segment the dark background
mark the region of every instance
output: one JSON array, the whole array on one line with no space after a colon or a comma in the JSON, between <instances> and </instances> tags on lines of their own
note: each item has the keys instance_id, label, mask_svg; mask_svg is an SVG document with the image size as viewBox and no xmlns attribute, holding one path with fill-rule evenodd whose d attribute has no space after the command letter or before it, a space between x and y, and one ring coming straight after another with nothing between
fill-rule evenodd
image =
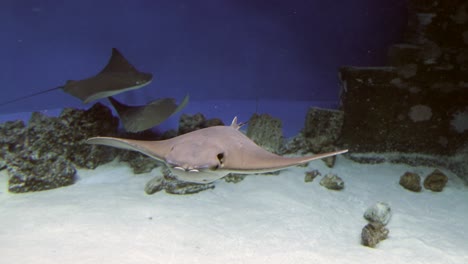
<instances>
[{"instance_id":1,"label":"dark background","mask_svg":"<svg viewBox=\"0 0 468 264\"><path fill-rule=\"evenodd\" d=\"M100 0L61 1L55 0L1 0L0 5L0 58L1 102L26 94L61 85L67 80L86 78L99 72L106 64L113 46L117 48L140 70L154 73L154 83L139 90L129 92L117 97L129 104L144 103L159 97L174 97L180 100L186 94L190 94L192 101L217 100L269 100L310 101L314 104L337 105L339 86L336 68L342 65L371 66L384 65L388 46L401 40L406 22L406 8L404 0L358 0L346 1L298 0L203 0L195 1L167 0ZM56 91L7 106L0 107L0 113L36 110L69 106L80 106L80 101L61 91Z\"/></svg>"}]
</instances>

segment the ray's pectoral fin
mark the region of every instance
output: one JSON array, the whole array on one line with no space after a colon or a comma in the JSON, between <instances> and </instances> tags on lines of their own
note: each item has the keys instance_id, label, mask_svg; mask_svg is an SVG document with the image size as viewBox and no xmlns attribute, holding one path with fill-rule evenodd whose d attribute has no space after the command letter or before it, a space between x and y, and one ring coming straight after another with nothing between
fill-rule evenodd
<instances>
[{"instance_id":1,"label":"ray's pectoral fin","mask_svg":"<svg viewBox=\"0 0 468 264\"><path fill-rule=\"evenodd\" d=\"M112 97L107 97L116 110L121 119L121 120L126 131L135 133L136 132L140 132L151 128L161 123L166 120L172 115L184 108L187 105L189 98L188 94L178 106L173 98L164 98L155 100L146 105L134 106L125 105Z\"/></svg>"},{"instance_id":2,"label":"ray's pectoral fin","mask_svg":"<svg viewBox=\"0 0 468 264\"><path fill-rule=\"evenodd\" d=\"M102 145L139 152L150 157L160 161L165 162L164 158L170 150L170 146L164 141L145 141L126 139L117 138L109 137L95 137L93 138L89 138L86 142L87 144Z\"/></svg>"}]
</instances>

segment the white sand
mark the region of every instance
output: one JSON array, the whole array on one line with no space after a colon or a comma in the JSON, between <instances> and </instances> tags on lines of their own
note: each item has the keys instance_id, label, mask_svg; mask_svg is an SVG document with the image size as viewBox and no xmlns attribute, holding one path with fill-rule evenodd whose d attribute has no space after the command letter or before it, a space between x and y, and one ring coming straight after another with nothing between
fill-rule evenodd
<instances>
[{"instance_id":1,"label":"white sand","mask_svg":"<svg viewBox=\"0 0 468 264\"><path fill-rule=\"evenodd\" d=\"M100 167L93 171L79 170L79 182L70 187L28 194L11 194L6 191L7 180L4 171L0 177L0 263L245 263L468 263L468 190L449 172L450 181L442 193L435 193L425 190L421 193L411 193L398 185L399 178L407 169L426 176L433 169L422 167L413 168L401 165L360 165L340 157L336 168L329 170L320 161L312 162L309 169L318 168L323 174L332 171L344 179L346 188L342 191L330 191L319 185L319 177L311 183L303 183L305 168L295 168L283 171L279 176L249 176L243 182L235 184L218 181L215 189L192 195L172 195L161 192L154 195L146 195L143 190L145 183L158 173L158 168L148 175L133 175L125 164L113 163ZM366 208L378 201L383 201L391 204L393 216L388 225L391 234L374 249L360 246L360 232L366 222L362 216Z\"/></svg>"}]
</instances>

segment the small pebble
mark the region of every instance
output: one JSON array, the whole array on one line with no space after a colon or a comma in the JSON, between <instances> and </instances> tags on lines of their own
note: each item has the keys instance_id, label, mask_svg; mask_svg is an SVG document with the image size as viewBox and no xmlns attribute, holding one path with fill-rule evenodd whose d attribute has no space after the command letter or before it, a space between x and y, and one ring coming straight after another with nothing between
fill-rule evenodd
<instances>
[{"instance_id":1,"label":"small pebble","mask_svg":"<svg viewBox=\"0 0 468 264\"><path fill-rule=\"evenodd\" d=\"M344 187L344 182L341 178L334 174L330 174L332 173L325 175L320 182L320 185L332 190L342 190Z\"/></svg>"},{"instance_id":2,"label":"small pebble","mask_svg":"<svg viewBox=\"0 0 468 264\"><path fill-rule=\"evenodd\" d=\"M307 171L305 174L305 176L304 181L307 182L312 182L316 177L321 175L321 173L317 170L313 170L311 171Z\"/></svg>"},{"instance_id":3,"label":"small pebble","mask_svg":"<svg viewBox=\"0 0 468 264\"><path fill-rule=\"evenodd\" d=\"M160 191L163 189L164 189L164 178L160 176L158 176L147 182L147 183L145 186L145 192L150 195Z\"/></svg>"},{"instance_id":4,"label":"small pebble","mask_svg":"<svg viewBox=\"0 0 468 264\"><path fill-rule=\"evenodd\" d=\"M406 189L415 192L420 192L422 188L421 185L421 178L418 174L410 172L405 172L400 178L399 184Z\"/></svg>"}]
</instances>

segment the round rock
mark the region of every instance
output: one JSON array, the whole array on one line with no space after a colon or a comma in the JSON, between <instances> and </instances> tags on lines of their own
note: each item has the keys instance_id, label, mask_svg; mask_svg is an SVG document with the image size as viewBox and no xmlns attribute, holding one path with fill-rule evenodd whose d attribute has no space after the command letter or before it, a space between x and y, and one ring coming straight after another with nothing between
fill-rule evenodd
<instances>
[{"instance_id":1,"label":"round rock","mask_svg":"<svg viewBox=\"0 0 468 264\"><path fill-rule=\"evenodd\" d=\"M377 203L373 205L366 210L364 214L364 218L370 222L373 223L378 223L384 226L387 225L391 217L391 209L389 205L387 203L383 202L377 202Z\"/></svg>"},{"instance_id":2,"label":"round rock","mask_svg":"<svg viewBox=\"0 0 468 264\"><path fill-rule=\"evenodd\" d=\"M445 174L440 171L436 169L432 173L428 175L424 181L424 186L425 188L435 192L441 192L445 186L448 180L448 178Z\"/></svg>"},{"instance_id":3,"label":"round rock","mask_svg":"<svg viewBox=\"0 0 468 264\"><path fill-rule=\"evenodd\" d=\"M406 189L415 192L420 192L422 188L421 185L421 178L418 174L410 172L405 172L400 178L399 184L405 188Z\"/></svg>"}]
</instances>

